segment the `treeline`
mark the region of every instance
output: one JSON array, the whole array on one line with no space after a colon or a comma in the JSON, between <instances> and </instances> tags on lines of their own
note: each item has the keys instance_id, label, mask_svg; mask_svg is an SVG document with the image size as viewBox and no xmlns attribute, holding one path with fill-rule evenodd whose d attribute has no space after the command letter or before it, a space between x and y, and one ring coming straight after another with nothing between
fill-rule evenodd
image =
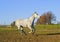
<instances>
[{"instance_id":1,"label":"treeline","mask_svg":"<svg viewBox=\"0 0 60 42\"><path fill-rule=\"evenodd\" d=\"M37 21L36 24L54 24L51 22L56 21L56 17L50 10L49 12L43 13Z\"/></svg>"}]
</instances>

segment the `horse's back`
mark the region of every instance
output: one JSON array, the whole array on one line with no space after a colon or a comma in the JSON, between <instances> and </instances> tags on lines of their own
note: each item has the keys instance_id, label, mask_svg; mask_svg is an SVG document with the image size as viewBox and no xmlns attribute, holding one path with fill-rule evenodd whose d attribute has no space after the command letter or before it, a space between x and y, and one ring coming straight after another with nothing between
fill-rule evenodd
<instances>
[{"instance_id":1,"label":"horse's back","mask_svg":"<svg viewBox=\"0 0 60 42\"><path fill-rule=\"evenodd\" d=\"M20 26L20 25L25 26L26 26L26 24L27 20L25 19L26 20L22 19L18 19L18 21L17 19L15 25Z\"/></svg>"}]
</instances>

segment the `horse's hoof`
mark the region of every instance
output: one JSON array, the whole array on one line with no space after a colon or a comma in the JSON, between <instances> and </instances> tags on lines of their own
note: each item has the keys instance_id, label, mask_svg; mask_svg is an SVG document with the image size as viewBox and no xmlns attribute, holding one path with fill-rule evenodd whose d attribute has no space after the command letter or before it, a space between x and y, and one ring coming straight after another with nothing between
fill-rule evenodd
<instances>
[{"instance_id":1,"label":"horse's hoof","mask_svg":"<svg viewBox=\"0 0 60 42\"><path fill-rule=\"evenodd\" d=\"M31 33L30 31L29 33Z\"/></svg>"}]
</instances>

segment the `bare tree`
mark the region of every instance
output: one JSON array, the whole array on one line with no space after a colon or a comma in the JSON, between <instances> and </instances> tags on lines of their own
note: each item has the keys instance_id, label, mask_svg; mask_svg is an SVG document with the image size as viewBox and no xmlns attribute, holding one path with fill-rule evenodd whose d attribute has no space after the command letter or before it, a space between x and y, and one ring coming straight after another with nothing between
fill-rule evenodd
<instances>
[{"instance_id":1,"label":"bare tree","mask_svg":"<svg viewBox=\"0 0 60 42\"><path fill-rule=\"evenodd\" d=\"M51 12L49 12L51 11L47 12L47 22L48 24L52 24L52 21L55 21L56 19L55 15Z\"/></svg>"},{"instance_id":2,"label":"bare tree","mask_svg":"<svg viewBox=\"0 0 60 42\"><path fill-rule=\"evenodd\" d=\"M43 13L43 15L41 15L39 19L38 19L36 23L39 24L51 24L53 23L51 22L56 20L55 15L51 12L50 11L46 13Z\"/></svg>"}]
</instances>

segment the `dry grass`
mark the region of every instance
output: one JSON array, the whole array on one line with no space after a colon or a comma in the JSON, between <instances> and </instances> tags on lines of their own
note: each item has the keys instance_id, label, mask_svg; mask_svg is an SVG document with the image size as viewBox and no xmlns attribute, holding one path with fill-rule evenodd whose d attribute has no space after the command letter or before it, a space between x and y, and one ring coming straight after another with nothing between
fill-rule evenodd
<instances>
[{"instance_id":1,"label":"dry grass","mask_svg":"<svg viewBox=\"0 0 60 42\"><path fill-rule=\"evenodd\" d=\"M51 29L46 29L46 28L44 29L44 28L42 28L40 29L40 27L39 26L36 26L37 29L36 29L36 31L34 35L33 34L28 34L28 31L30 31L26 29L25 31L26 31L27 35L21 34L21 32L17 30L17 28L8 28L6 27L6 28L2 28L2 27L0 27L0 42L60 42L60 28L58 29L57 28L54 28L54 29L51 28ZM27 30L27 31L26 30Z\"/></svg>"}]
</instances>

